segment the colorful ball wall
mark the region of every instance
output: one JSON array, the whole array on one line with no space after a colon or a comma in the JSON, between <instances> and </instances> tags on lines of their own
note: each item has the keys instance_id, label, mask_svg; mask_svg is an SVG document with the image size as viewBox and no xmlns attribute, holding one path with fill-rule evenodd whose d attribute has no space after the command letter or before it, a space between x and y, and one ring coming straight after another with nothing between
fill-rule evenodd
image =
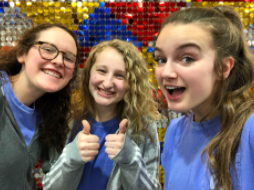
<instances>
[{"instance_id":1,"label":"colorful ball wall","mask_svg":"<svg viewBox=\"0 0 254 190\"><path fill-rule=\"evenodd\" d=\"M0 0L0 47L6 50L14 45L17 39L27 29L35 25L46 22L62 24L73 30L77 37L80 46L81 58L81 63L79 69L83 68L90 51L92 47L102 41L109 40L117 38L134 44L139 50L143 57L147 60L147 64L150 74L150 82L158 89L157 82L154 74L155 62L153 56L155 41L164 18L176 11L190 7L214 7L220 5L229 5L234 7L241 17L245 28L246 38L250 47L254 46L253 30L254 14L254 0L237 1L239 0L222 1L212 0L214 1L190 0L161 0L157 1L153 0ZM163 149L163 141L166 129L167 121L163 119L163 124L158 124L158 133L161 146L161 152ZM40 162L37 163L33 171L37 181L38 189L42 189L41 180L43 174L40 166ZM164 180L162 168L160 166L160 178L162 185ZM180 116L172 113L171 118Z\"/></svg>"}]
</instances>

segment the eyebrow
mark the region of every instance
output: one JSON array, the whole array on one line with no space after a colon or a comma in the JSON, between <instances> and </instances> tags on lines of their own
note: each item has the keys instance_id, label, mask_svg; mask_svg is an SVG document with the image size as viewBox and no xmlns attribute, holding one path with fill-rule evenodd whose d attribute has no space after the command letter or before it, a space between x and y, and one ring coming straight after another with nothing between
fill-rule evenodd
<instances>
[{"instance_id":1,"label":"eyebrow","mask_svg":"<svg viewBox=\"0 0 254 190\"><path fill-rule=\"evenodd\" d=\"M192 43L188 43L186 44L180 45L180 46L176 48L176 50L180 50L188 47L192 47L196 48L200 51L201 50L200 46L196 45L198 44ZM160 53L163 53L163 50L161 48L157 47L155 47L154 49L154 53L156 51L162 52Z\"/></svg>"},{"instance_id":2,"label":"eyebrow","mask_svg":"<svg viewBox=\"0 0 254 190\"><path fill-rule=\"evenodd\" d=\"M52 45L57 48L58 51L62 51L62 50L59 50L59 49L56 45L51 42L46 41L42 41L47 43L51 45ZM63 51L64 53L69 53L75 56L76 57L78 56L73 53L69 51Z\"/></svg>"},{"instance_id":3,"label":"eyebrow","mask_svg":"<svg viewBox=\"0 0 254 190\"><path fill-rule=\"evenodd\" d=\"M107 66L105 65L96 65L96 68L101 67L105 69L107 69ZM116 72L120 72L118 73L126 74L127 72L128 71L118 70L114 71Z\"/></svg>"}]
</instances>

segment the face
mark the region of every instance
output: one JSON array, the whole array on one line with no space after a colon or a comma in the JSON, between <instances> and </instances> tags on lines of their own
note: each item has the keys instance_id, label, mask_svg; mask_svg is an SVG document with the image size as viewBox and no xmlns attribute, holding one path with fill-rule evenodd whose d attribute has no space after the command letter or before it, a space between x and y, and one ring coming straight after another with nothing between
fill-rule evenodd
<instances>
[{"instance_id":1,"label":"face","mask_svg":"<svg viewBox=\"0 0 254 190\"><path fill-rule=\"evenodd\" d=\"M126 72L124 59L122 55L118 51L111 47L107 47L107 48L97 55L96 61L92 67L90 74L89 89L91 94L94 99L97 106L101 106L109 108L115 108L118 102L123 99L126 91L125 84Z\"/></svg>"},{"instance_id":2,"label":"face","mask_svg":"<svg viewBox=\"0 0 254 190\"><path fill-rule=\"evenodd\" d=\"M158 83L168 103L168 107L172 110L178 112L182 112L191 110L195 113L201 113L211 105L212 95L215 88L215 85L218 78L214 70L215 51L211 45L211 38L209 32L197 24L167 24L161 32L156 43L155 58L157 62L155 72Z\"/></svg>"},{"instance_id":3,"label":"face","mask_svg":"<svg viewBox=\"0 0 254 190\"><path fill-rule=\"evenodd\" d=\"M62 53L59 53L57 57L53 60L46 60L41 57L39 51L39 45L34 45L27 54L22 56L18 57L18 61L23 64L23 66L20 75L23 79L27 87L33 90L39 91L43 94L47 92L56 92L60 90L66 86L72 77L74 69L69 69L64 67ZM41 41L50 43L57 47L59 51L74 53L72 54L77 55L77 49L74 40L71 35L61 28L54 27L41 32L40 33L38 39L35 41Z\"/></svg>"}]
</instances>

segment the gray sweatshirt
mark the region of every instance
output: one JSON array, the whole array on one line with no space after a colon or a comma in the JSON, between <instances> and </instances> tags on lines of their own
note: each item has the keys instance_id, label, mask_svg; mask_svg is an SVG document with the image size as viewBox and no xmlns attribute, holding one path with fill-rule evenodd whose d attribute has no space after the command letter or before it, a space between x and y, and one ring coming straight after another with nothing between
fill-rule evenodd
<instances>
[{"instance_id":1,"label":"gray sweatshirt","mask_svg":"<svg viewBox=\"0 0 254 190\"><path fill-rule=\"evenodd\" d=\"M152 142L145 132L143 134L144 142L137 144L129 137L128 133L126 133L123 147L117 155L113 158L114 164L107 185L106 190L156 190L160 189L159 176L159 166L160 156L158 136L156 123L155 122L148 125L147 127L151 133L155 142ZM77 135L73 142L67 145L58 159L51 168L49 173L46 174L43 179L43 190L74 190L77 188L82 175L84 166L86 162L82 160L77 147Z\"/></svg>"}]
</instances>

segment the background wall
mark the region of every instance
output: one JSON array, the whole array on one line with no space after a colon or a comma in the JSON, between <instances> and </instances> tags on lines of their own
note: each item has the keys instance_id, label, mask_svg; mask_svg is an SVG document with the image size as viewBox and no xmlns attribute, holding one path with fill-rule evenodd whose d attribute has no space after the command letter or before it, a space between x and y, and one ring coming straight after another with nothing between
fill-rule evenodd
<instances>
[{"instance_id":1,"label":"background wall","mask_svg":"<svg viewBox=\"0 0 254 190\"><path fill-rule=\"evenodd\" d=\"M139 50L143 57L146 59L150 74L150 81L158 91L159 96L161 94L154 74L155 64L153 55L155 40L164 18L176 11L190 7L214 7L220 5L229 5L234 7L241 17L245 28L246 38L250 47L254 46L253 34L254 8L254 0L249 0L241 1L237 0L223 1L181 0L112 0L0 0L0 48L7 50L12 47L17 39L26 29L38 24L46 22L55 23L60 23L73 30L77 37L79 42L81 54L80 58L82 63L79 66L79 72L83 68L90 51L92 47L102 41L109 40L116 38L127 41L134 44ZM158 123L158 133L162 152L163 150L163 141L167 125L167 120L163 119L163 124ZM36 178L38 190L42 190L41 178L43 175L39 160L33 172ZM164 179L164 175L162 167L160 167L160 180L163 185ZM169 114L172 119L181 115L173 112Z\"/></svg>"}]
</instances>

